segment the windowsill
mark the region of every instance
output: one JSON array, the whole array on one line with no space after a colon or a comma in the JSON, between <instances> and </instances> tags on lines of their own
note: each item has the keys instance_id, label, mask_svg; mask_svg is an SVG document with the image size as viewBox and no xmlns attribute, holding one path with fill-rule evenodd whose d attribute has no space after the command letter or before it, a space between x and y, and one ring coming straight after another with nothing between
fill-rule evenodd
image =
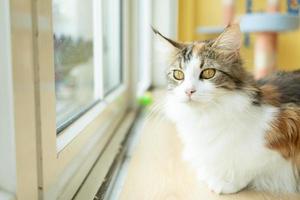
<instances>
[{"instance_id":1,"label":"windowsill","mask_svg":"<svg viewBox=\"0 0 300 200\"><path fill-rule=\"evenodd\" d=\"M279 196L279 197L261 192L249 191L244 191L231 195L218 195L209 191L205 184L201 184L196 180L194 171L181 159L181 153L182 145L176 133L174 126L162 118L161 113L148 117L143 126L139 131L139 141L132 155L129 152L129 162L127 164L124 181L121 185L122 188L116 188L116 190L121 190L119 199L123 200L140 199L151 199L155 200L176 199L183 199L187 200L194 199L221 200L225 199L248 200L278 199L285 200L287 199L292 200L300 199L300 195ZM164 96L162 95L154 95L157 96Z\"/></svg>"}]
</instances>

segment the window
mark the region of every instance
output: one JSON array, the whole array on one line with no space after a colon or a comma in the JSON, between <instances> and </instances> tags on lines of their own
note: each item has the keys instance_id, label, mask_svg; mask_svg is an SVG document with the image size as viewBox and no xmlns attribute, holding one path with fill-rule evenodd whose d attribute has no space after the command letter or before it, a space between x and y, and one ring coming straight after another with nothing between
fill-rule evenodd
<instances>
[{"instance_id":1,"label":"window","mask_svg":"<svg viewBox=\"0 0 300 200\"><path fill-rule=\"evenodd\" d=\"M120 46L121 42L121 37L120 33L121 27L121 23L120 19L121 15L121 0L102 0L102 8L103 40L103 55L104 77L104 93L106 94L114 89L121 83L122 79L121 72L122 74L121 65L121 51L122 47Z\"/></svg>"},{"instance_id":2,"label":"window","mask_svg":"<svg viewBox=\"0 0 300 200\"><path fill-rule=\"evenodd\" d=\"M74 119L90 107L95 101L100 99L99 92L95 92L96 87L95 86L94 68L98 68L101 66L96 66L94 60L94 53L93 49L94 45L93 23L93 14L92 10L93 4L92 0L83 1L77 0L53 0L53 30L55 75L56 107L56 122L59 132Z\"/></svg>"},{"instance_id":3,"label":"window","mask_svg":"<svg viewBox=\"0 0 300 200\"><path fill-rule=\"evenodd\" d=\"M42 16L53 28L46 29L42 26L37 27L39 34L37 41L38 58L37 59L39 70L36 70L38 79L37 83L39 88L38 99L40 103L40 126L42 148L41 153L42 181L39 186L43 189L43 195L49 199L71 199L75 192L74 189L78 188L102 151L107 147L116 128L122 121L128 110L130 89L128 79L125 75L130 72L129 65L122 58L123 47L128 50L128 45L123 45L123 41L128 41L125 36L122 24L125 19L122 11L123 7L120 0L88 0L84 1L78 0L52 0L47 4L37 3L38 14L37 18ZM51 89L45 90L43 85L47 85Z\"/></svg>"},{"instance_id":4,"label":"window","mask_svg":"<svg viewBox=\"0 0 300 200\"><path fill-rule=\"evenodd\" d=\"M63 1L59 0L53 0L53 7L52 11L53 15L53 31L54 53L55 77L56 111L56 120L57 132L59 133L72 123L103 98L102 94L107 95L119 86L122 80L122 69L121 20L121 0L103 0L101 6L102 15L100 17L96 6L99 5L91 0L86 1L74 0L67 0Z\"/></svg>"},{"instance_id":5,"label":"window","mask_svg":"<svg viewBox=\"0 0 300 200\"><path fill-rule=\"evenodd\" d=\"M13 154L18 160L16 167L19 191L17 195L29 199L72 199L74 195L97 160L109 167L114 158L114 154L103 157L101 153L112 148L116 154L120 143L110 141L121 141L124 136L115 132L124 119L128 119L130 102L131 87L128 80L129 74L133 74L134 68L129 65L129 59L123 59L124 51L130 59L130 36L129 32L130 22L130 3L121 4L122 0L60 0L38 1L26 0L20 1L14 0L12 4L7 0L1 0L5 2L5 10L10 12L1 12L0 17L5 14L7 22L4 34L9 34L11 39L4 40L11 44L4 48L6 54L0 51L7 60L11 59L12 71L11 80L12 84L12 104L14 128L15 154Z\"/></svg>"}]
</instances>

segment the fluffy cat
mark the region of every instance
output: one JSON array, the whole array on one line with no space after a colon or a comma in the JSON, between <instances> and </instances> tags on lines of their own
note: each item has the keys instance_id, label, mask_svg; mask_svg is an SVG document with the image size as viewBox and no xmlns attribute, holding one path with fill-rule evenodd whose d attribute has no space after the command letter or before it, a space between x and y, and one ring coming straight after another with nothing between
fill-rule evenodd
<instances>
[{"instance_id":1,"label":"fluffy cat","mask_svg":"<svg viewBox=\"0 0 300 200\"><path fill-rule=\"evenodd\" d=\"M170 62L167 75L169 82L165 111L167 116L175 123L184 146L183 157L197 172L199 180L204 181L213 192L220 194L236 193L246 187L250 187L258 190L276 192L295 192L299 191L300 147L300 71L290 72L279 72L267 78L257 81L243 67L243 63L239 53L242 36L238 25L229 25L219 37L213 40L184 43L177 42L167 38L154 29L155 34L161 43Z\"/></svg>"}]
</instances>

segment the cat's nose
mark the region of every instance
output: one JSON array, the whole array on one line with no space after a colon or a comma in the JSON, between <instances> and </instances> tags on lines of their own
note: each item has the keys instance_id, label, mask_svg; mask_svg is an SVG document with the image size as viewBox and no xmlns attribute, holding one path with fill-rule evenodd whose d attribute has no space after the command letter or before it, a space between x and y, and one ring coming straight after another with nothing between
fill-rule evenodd
<instances>
[{"instance_id":1,"label":"cat's nose","mask_svg":"<svg viewBox=\"0 0 300 200\"><path fill-rule=\"evenodd\" d=\"M188 96L191 96L194 92L195 94L196 90L192 88L188 89L186 89L185 92Z\"/></svg>"}]
</instances>

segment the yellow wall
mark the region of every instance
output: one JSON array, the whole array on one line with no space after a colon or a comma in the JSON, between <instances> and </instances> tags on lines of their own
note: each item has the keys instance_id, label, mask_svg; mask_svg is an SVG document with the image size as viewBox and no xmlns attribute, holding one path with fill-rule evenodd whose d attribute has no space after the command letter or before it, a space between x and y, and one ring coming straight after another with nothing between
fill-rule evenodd
<instances>
[{"instance_id":1,"label":"yellow wall","mask_svg":"<svg viewBox=\"0 0 300 200\"><path fill-rule=\"evenodd\" d=\"M178 29L179 40L183 41L200 40L208 39L217 36L215 35L200 35L196 33L196 28L200 26L205 26L222 25L222 7L221 0L179 0L179 31ZM300 67L300 30L291 32L280 33L278 39L278 53L277 58L278 64L278 68L286 70L299 69ZM250 47L242 47L241 53L245 61L245 66L249 69L253 69L253 53L255 37L255 34L250 34ZM265 0L253 0L253 11L264 11L267 1ZM245 13L245 4L246 0L236 0L236 14L237 16ZM280 7L282 12L286 12L286 0L280 0Z\"/></svg>"}]
</instances>

